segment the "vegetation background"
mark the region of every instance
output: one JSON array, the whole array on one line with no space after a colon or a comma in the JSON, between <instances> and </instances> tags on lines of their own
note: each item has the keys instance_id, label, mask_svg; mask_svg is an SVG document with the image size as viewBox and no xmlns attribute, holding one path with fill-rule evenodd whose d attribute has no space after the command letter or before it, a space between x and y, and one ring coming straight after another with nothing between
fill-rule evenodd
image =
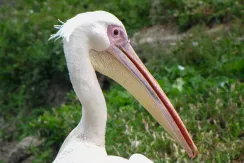
<instances>
[{"instance_id":1,"label":"vegetation background","mask_svg":"<svg viewBox=\"0 0 244 163\"><path fill-rule=\"evenodd\" d=\"M161 25L176 29L180 34L184 33L185 37L172 46L163 47L160 43L156 43L152 46L147 44L136 47L138 53L171 100L191 134L199 150L199 155L194 161L199 162L244 162L244 156L244 23L244 0L204 0L200 1L190 0L125 0L121 1L113 0L61 0L57 1L47 0L12 0L0 2L0 125L0 144L3 146L10 142L19 141L32 134L42 140L41 146L30 148L31 162L52 162L60 146L67 135L77 124L81 116L81 106L71 87L64 58L61 41L48 41L49 36L56 32L53 25L58 23L57 19L64 21L79 13L94 10L105 10L114 14L124 23L130 36L141 29L146 30L156 25ZM190 162L188 156L152 118L134 98L120 86L109 79L104 79L102 83L104 92L107 102L109 116L107 125L106 142L106 147L109 154L122 156L127 158L134 153L142 153L157 163L166 162ZM206 32L219 26L223 26L219 31L210 34Z\"/></svg>"}]
</instances>

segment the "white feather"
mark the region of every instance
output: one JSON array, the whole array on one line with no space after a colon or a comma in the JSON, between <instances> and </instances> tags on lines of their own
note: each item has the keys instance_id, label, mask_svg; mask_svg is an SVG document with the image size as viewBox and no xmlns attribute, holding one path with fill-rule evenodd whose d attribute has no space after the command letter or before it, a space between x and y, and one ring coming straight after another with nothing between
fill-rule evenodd
<instances>
[{"instance_id":1,"label":"white feather","mask_svg":"<svg viewBox=\"0 0 244 163\"><path fill-rule=\"evenodd\" d=\"M113 15L107 12L101 11L96 11L94 12L88 12L83 14L79 14L64 23L60 20L58 21L62 24L53 26L59 31L55 34L51 35L50 39L56 39L63 38L65 55L70 76L71 81L75 91L82 105L82 119L75 129L71 132L65 140L54 162L55 163L130 163L152 163L146 157L137 154L132 156L130 160L115 156L108 156L105 149L105 135L107 115L107 110L105 100L101 89L96 77L95 71L89 59L89 48L94 47L93 49L98 48L99 50L109 48L109 43L107 33L107 26L111 24L121 26L124 28L123 24ZM89 40L96 40L94 46Z\"/></svg>"},{"instance_id":2,"label":"white feather","mask_svg":"<svg viewBox=\"0 0 244 163\"><path fill-rule=\"evenodd\" d=\"M109 23L119 25L123 27L124 27L120 20L113 15L107 12L103 11L96 11L92 12L88 12L81 14L79 14L72 18L68 20L65 23L61 21L58 19L61 24L62 25L54 25L54 29L55 28L60 30L56 33L51 35L51 36L49 39L49 40L54 39L65 38L68 43L69 41L69 39L72 33L77 27L88 24L91 24L95 22L100 23L104 22L104 20L108 20L105 22L109 24Z\"/></svg>"}]
</instances>

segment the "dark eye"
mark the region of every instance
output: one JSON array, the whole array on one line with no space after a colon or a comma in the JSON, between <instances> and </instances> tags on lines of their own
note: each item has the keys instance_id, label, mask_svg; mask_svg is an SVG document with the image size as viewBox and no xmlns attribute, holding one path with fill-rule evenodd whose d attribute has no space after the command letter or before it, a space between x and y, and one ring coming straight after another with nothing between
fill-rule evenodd
<instances>
[{"instance_id":1,"label":"dark eye","mask_svg":"<svg viewBox=\"0 0 244 163\"><path fill-rule=\"evenodd\" d=\"M113 34L115 35L113 36L118 36L119 34L119 30L118 29L114 29Z\"/></svg>"}]
</instances>

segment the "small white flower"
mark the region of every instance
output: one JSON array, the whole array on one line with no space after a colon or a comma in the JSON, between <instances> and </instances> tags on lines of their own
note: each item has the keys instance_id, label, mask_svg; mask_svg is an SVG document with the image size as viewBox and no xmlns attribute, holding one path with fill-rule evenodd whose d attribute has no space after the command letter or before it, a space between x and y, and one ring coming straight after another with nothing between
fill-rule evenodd
<instances>
[{"instance_id":1,"label":"small white flower","mask_svg":"<svg viewBox=\"0 0 244 163\"><path fill-rule=\"evenodd\" d=\"M198 42L194 41L192 43L193 46L198 46Z\"/></svg>"},{"instance_id":2,"label":"small white flower","mask_svg":"<svg viewBox=\"0 0 244 163\"><path fill-rule=\"evenodd\" d=\"M224 87L226 82L222 82L218 84L221 86L219 87Z\"/></svg>"},{"instance_id":3,"label":"small white flower","mask_svg":"<svg viewBox=\"0 0 244 163\"><path fill-rule=\"evenodd\" d=\"M169 44L172 46L176 46L176 42L173 42Z\"/></svg>"},{"instance_id":4,"label":"small white flower","mask_svg":"<svg viewBox=\"0 0 244 163\"><path fill-rule=\"evenodd\" d=\"M133 148L137 148L140 144L140 141L136 140L132 141L131 145Z\"/></svg>"},{"instance_id":5,"label":"small white flower","mask_svg":"<svg viewBox=\"0 0 244 163\"><path fill-rule=\"evenodd\" d=\"M178 64L178 69L182 71L185 69L183 66L179 65Z\"/></svg>"},{"instance_id":6,"label":"small white flower","mask_svg":"<svg viewBox=\"0 0 244 163\"><path fill-rule=\"evenodd\" d=\"M173 83L172 87L178 89L180 92L183 91L183 87L185 83L183 79L181 78L177 78L175 82Z\"/></svg>"}]
</instances>

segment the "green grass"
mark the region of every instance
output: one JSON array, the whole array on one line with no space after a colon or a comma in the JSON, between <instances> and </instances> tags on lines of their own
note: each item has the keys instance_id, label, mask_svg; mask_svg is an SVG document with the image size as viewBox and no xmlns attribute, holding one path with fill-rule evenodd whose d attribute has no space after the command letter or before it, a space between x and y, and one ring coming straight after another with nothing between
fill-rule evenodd
<instances>
[{"instance_id":1,"label":"green grass","mask_svg":"<svg viewBox=\"0 0 244 163\"><path fill-rule=\"evenodd\" d=\"M213 15L206 16L206 22L198 22L197 15L187 14L188 10L192 14L195 6L190 6L190 1L181 1L177 4L167 1L168 8L174 8L176 12L181 11L182 15L176 18L168 19L183 28L193 20L192 28L188 31L188 36L167 51L159 46L153 48L146 45L142 46L139 54L146 60L146 65L171 100L190 133L199 151L199 155L194 161L199 162L240 162L244 160L244 83L244 45L243 41L244 31L241 6L231 1L225 3L226 6L234 6L229 14L233 15L231 21L220 31L210 35L205 32L213 18L222 22L229 16L224 14L225 8L215 3ZM44 102L46 90L52 82L51 78L55 75L62 76L62 81L69 82L61 44L57 42L47 42L49 35L54 32L52 26L58 18L65 20L80 12L101 8L116 13L119 18L129 17L123 21L131 33L144 26L153 23L149 21L149 1L138 2L127 1L130 12L126 9L117 5L118 1L109 1L104 6L101 2L93 3L88 0L82 3L78 1L66 1L62 0L54 3L50 0L42 1L20 1L12 8L1 8L2 12L0 26L1 35L0 40L0 59L1 63L0 76L0 97L1 113L10 125L14 124L18 126L14 134L9 134L7 129L0 130L0 138L6 141L19 140L28 135L36 135L44 140L44 145L31 150L35 158L34 162L50 162L55 156L66 136L77 124L81 117L81 105L73 91L69 92L63 105L56 107L50 107ZM190 162L189 158L182 148L174 142L172 138L162 128L129 93L116 83L112 83L109 89L104 91L108 109L108 117L106 139L106 146L108 154L122 156L127 158L134 153L140 153L145 155L156 162ZM181 4L188 3L189 10L183 9ZM205 4L212 3L205 0ZM153 20L160 20L155 16ZM167 11L161 9L162 13Z\"/></svg>"},{"instance_id":2,"label":"green grass","mask_svg":"<svg viewBox=\"0 0 244 163\"><path fill-rule=\"evenodd\" d=\"M116 0L111 1L89 0L79 1L81 0L62 0L55 2L51 0L39 0L35 1L29 0L20 0L13 3L9 2L5 5L0 7L0 29L1 33L0 42L0 61L1 65L0 78L1 82L0 83L0 104L4 110L7 110L7 113L17 114L24 109L28 112L32 108L37 108L41 106L48 105L48 100L46 94L46 90L50 88L50 85L55 84L54 78L65 86L69 85L69 79L66 67L62 48L61 44L48 41L50 35L56 32L53 26L59 24L58 19L64 21L64 22L77 14L88 11L101 10L105 10L113 13L120 18L128 29L128 33L132 34L138 29L150 24L149 17L149 10L150 4L148 0L142 1L137 0L135 1L128 0L119 2ZM11 103L8 101L16 101Z\"/></svg>"},{"instance_id":3,"label":"green grass","mask_svg":"<svg viewBox=\"0 0 244 163\"><path fill-rule=\"evenodd\" d=\"M158 49L151 49L150 51L154 53L153 57L161 59L148 59L147 66L159 82L162 87L171 100L192 136L199 151L199 156L194 160L197 162L230 162L234 160L239 161L244 160L244 155L243 151L244 145L243 137L244 125L244 92L243 75L243 44L237 39L230 37L227 32L223 31L215 36L209 36L203 33L196 34L195 32L205 27L195 27L190 33L195 33L193 37L188 37L178 43L177 47L173 47L170 52L172 54L167 54ZM109 90L104 92L106 98L108 110L108 117L106 139L106 147L109 154L122 156L127 158L134 153L141 153L145 155L156 162L175 162L190 161L184 150L178 145L173 140L157 123L131 95L119 85L114 83ZM35 150L36 158L40 161L52 159L65 138L68 134L77 124L81 116L81 106L73 91L68 96L66 103L60 107L45 111L41 116L32 120L27 128L23 132L31 131L46 140L43 148L50 152L47 153L41 151ZM241 24L236 24L230 29L233 35L241 36L242 32L233 30ZM224 69L225 66L237 60L240 65L232 67L233 69ZM195 62L196 56L192 55L196 55L201 59L201 63ZM192 41L198 42L198 46L193 46ZM144 50L145 54L150 48L147 47ZM187 49L193 49L190 55ZM217 42L216 38L221 38Z\"/></svg>"}]
</instances>

